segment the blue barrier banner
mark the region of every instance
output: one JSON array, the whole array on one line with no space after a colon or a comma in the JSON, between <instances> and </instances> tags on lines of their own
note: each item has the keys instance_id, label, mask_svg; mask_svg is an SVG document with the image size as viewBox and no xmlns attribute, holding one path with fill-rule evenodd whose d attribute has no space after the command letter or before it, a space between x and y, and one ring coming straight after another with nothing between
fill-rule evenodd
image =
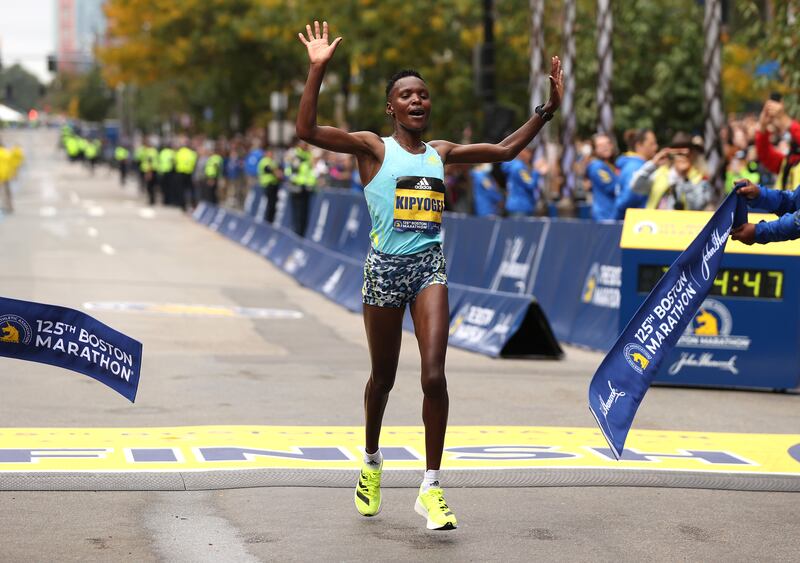
<instances>
[{"instance_id":1,"label":"blue barrier banner","mask_svg":"<svg viewBox=\"0 0 800 563\"><path fill-rule=\"evenodd\" d=\"M351 311L362 311L363 256L354 257L343 252L343 248L355 248L352 242L342 243L343 238L326 234L327 228L320 223L319 243L299 236L284 228L256 222L249 216L229 211L212 209L203 211L194 216L200 220L207 220L210 227L265 257L291 275L300 283L323 294ZM465 286L450 281L451 344L495 357L502 355L525 356L535 355L559 357L562 353L542 311L531 295L527 295ZM455 262L465 264L464 275L468 274L476 244L484 244L487 250L480 255L483 260L496 241L501 227L490 221L461 218L455 222L460 240L457 245L467 256ZM339 225L339 230L347 231L347 223L355 214L353 205L358 204L358 212L362 213L362 203L349 195L341 197L319 194L314 213L317 218L325 216ZM507 230L518 239L532 229L530 221ZM487 272L472 268L472 280L487 278ZM469 236L481 230L485 236L474 240ZM403 325L410 330L414 329L408 317ZM541 224L532 230L541 232ZM309 231L312 237L315 227L311 226ZM348 219L341 221L346 212ZM353 232L364 228L359 225Z\"/></svg>"},{"instance_id":2,"label":"blue barrier banner","mask_svg":"<svg viewBox=\"0 0 800 563\"><path fill-rule=\"evenodd\" d=\"M532 294L533 278L537 256L541 251L541 240L545 223L538 220L510 220L495 221L499 226L493 237L487 255L468 253L466 257L475 257L480 260L485 260L482 270L482 279L468 284L496 291L502 291L520 294Z\"/></svg>"},{"instance_id":3,"label":"blue barrier banner","mask_svg":"<svg viewBox=\"0 0 800 563\"><path fill-rule=\"evenodd\" d=\"M369 235L371 224L366 203L362 195L340 190L325 190L315 194L309 217L309 229L306 235L310 241L360 260L366 256L370 244Z\"/></svg>"},{"instance_id":4,"label":"blue barrier banner","mask_svg":"<svg viewBox=\"0 0 800 563\"><path fill-rule=\"evenodd\" d=\"M723 257L725 245L731 230L747 221L747 207L744 199L733 191L723 202L700 233L663 276L639 308L597 370L589 386L589 407L615 456L619 460L635 414L662 362L669 354L711 289Z\"/></svg>"},{"instance_id":5,"label":"blue barrier banner","mask_svg":"<svg viewBox=\"0 0 800 563\"><path fill-rule=\"evenodd\" d=\"M492 277L483 274L491 254L492 244L495 238L500 222L478 217L459 215L452 215L446 213L443 218L443 249L447 263L448 280L455 283L472 286L479 287L484 279Z\"/></svg>"},{"instance_id":6,"label":"blue barrier banner","mask_svg":"<svg viewBox=\"0 0 800 563\"><path fill-rule=\"evenodd\" d=\"M530 296L522 296L494 293L490 291L450 284L448 294L451 316L449 344L498 358L509 338L519 329L527 313L531 300Z\"/></svg>"},{"instance_id":7,"label":"blue barrier banner","mask_svg":"<svg viewBox=\"0 0 800 563\"><path fill-rule=\"evenodd\" d=\"M111 328L90 316L74 309L0 297L0 356L48 364L78 372L93 378L110 387L131 401L135 400L140 375L143 344Z\"/></svg>"},{"instance_id":8,"label":"blue barrier banner","mask_svg":"<svg viewBox=\"0 0 800 563\"><path fill-rule=\"evenodd\" d=\"M621 251L619 247L621 232L621 223L600 224L574 220L547 221L542 239L543 249L532 292L545 312L558 339L570 343L606 351L613 345L618 331L621 294Z\"/></svg>"}]
</instances>

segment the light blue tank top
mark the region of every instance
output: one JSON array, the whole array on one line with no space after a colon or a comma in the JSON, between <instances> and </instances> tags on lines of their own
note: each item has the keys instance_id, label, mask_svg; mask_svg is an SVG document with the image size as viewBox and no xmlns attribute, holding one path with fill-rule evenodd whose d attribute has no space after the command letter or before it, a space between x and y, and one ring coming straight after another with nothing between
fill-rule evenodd
<instances>
[{"instance_id":1,"label":"light blue tank top","mask_svg":"<svg viewBox=\"0 0 800 563\"><path fill-rule=\"evenodd\" d=\"M373 248L386 254L407 255L421 252L442 241L440 229L441 215L444 205L444 166L436 150L426 143L424 154L411 154L404 149L391 137L384 137L385 153L381 168L364 190L372 224L370 236Z\"/></svg>"}]
</instances>

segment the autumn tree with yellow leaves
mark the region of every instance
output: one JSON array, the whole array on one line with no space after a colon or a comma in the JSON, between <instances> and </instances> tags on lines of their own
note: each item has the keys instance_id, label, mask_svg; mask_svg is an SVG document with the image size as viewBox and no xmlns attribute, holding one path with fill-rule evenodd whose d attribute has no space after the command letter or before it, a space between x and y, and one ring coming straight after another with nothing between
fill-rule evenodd
<instances>
[{"instance_id":1,"label":"autumn tree with yellow leaves","mask_svg":"<svg viewBox=\"0 0 800 563\"><path fill-rule=\"evenodd\" d=\"M385 80L399 69L414 68L426 78L434 99L431 136L459 139L467 125L479 130L482 106L474 90L472 61L474 49L482 40L482 3L474 0L349 0L333 3L320 0L108 0L105 6L108 23L107 42L97 51L106 81L113 88L120 84L135 89L140 125L152 129L162 121L189 114L193 128L216 134L264 126L273 117L268 106L271 92L280 91L289 95L289 118L293 119L307 71L305 52L297 40L297 32L314 19L328 19L332 35L345 37L331 64L320 98L320 120L356 129L388 132L388 122L383 113ZM631 0L615 3L615 57L614 96L617 129L649 125L663 135L677 129L698 129L702 124L702 9L695 0ZM515 110L519 121L528 114L530 23L529 0L496 0L496 74L498 102ZM576 94L579 131L586 136L594 131L596 120L595 0L578 0ZM546 3L546 55L561 53L563 15L560 1ZM738 83L731 101L741 108L751 104L741 73L727 71ZM726 61L738 61L740 51L733 50Z\"/></svg>"}]
</instances>

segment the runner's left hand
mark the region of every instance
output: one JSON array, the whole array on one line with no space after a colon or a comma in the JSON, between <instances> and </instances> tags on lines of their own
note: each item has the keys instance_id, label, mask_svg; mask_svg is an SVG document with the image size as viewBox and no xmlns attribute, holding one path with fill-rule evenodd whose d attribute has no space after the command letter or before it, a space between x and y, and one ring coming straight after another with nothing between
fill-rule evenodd
<instances>
[{"instance_id":1,"label":"runner's left hand","mask_svg":"<svg viewBox=\"0 0 800 563\"><path fill-rule=\"evenodd\" d=\"M563 93L563 71L561 66L561 62L558 56L551 57L551 71L549 76L550 86L550 93L548 102L545 105L543 109L550 113L555 112L560 106Z\"/></svg>"}]
</instances>

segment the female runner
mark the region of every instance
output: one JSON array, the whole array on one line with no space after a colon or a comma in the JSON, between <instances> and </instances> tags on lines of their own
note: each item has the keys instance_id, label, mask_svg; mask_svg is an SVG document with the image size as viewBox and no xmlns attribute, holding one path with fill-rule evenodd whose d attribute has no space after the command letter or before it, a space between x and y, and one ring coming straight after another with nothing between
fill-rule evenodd
<instances>
[{"instance_id":1,"label":"female runner","mask_svg":"<svg viewBox=\"0 0 800 563\"><path fill-rule=\"evenodd\" d=\"M444 165L488 163L511 160L527 146L560 105L563 83L560 60L556 56L551 59L550 98L525 124L498 144L488 143L461 145L445 141L422 142L422 136L428 125L432 107L429 90L418 72L402 70L390 79L386 88L386 112L393 123L393 135L384 139L371 132L350 133L337 128L317 125L317 99L326 68L342 38L329 43L327 22L314 21L314 28L307 24L306 35L298 34L308 53L310 67L295 126L300 139L327 150L355 155L372 222L371 247L365 262L363 293L363 312L372 369L365 390L366 437L364 463L355 489L355 505L363 516L374 516L380 511L382 462L379 440L384 411L394 383L401 344L402 323L405 306L409 304L421 357L421 382L424 395L422 413L425 430L426 469L414 509L427 520L427 529L448 530L457 528L457 519L446 503L440 483L440 467L448 415L448 398L445 374L445 359L449 327L447 282L440 230L444 199Z\"/></svg>"}]
</instances>

